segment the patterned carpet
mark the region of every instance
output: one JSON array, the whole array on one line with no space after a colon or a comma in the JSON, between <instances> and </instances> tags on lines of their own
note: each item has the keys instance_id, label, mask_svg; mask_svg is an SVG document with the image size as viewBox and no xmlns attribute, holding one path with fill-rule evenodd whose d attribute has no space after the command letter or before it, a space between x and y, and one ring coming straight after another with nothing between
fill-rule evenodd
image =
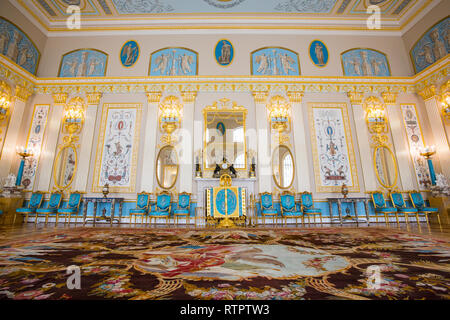
<instances>
[{"instance_id":1,"label":"patterned carpet","mask_svg":"<svg viewBox=\"0 0 450 320\"><path fill-rule=\"evenodd\" d=\"M412 234L393 229L371 228L331 228L270 230L266 229L200 230L75 228L0 237L0 299L236 299L450 299L450 240L442 239ZM81 267L81 289L68 290L66 281L70 276L65 271L70 264Z\"/></svg>"}]
</instances>

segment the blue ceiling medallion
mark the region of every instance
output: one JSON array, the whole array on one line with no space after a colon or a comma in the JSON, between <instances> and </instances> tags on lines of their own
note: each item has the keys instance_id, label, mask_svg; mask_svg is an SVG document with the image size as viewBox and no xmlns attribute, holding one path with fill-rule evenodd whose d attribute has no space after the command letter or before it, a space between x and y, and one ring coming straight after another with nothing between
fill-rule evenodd
<instances>
[{"instance_id":1,"label":"blue ceiling medallion","mask_svg":"<svg viewBox=\"0 0 450 320\"><path fill-rule=\"evenodd\" d=\"M215 55L215 58L218 64L222 66L227 66L232 63L232 61L234 57L234 49L230 41L225 39L220 39L222 40L219 40L215 47L214 51Z\"/></svg>"},{"instance_id":2,"label":"blue ceiling medallion","mask_svg":"<svg viewBox=\"0 0 450 320\"><path fill-rule=\"evenodd\" d=\"M210 5L218 8L225 9L231 8L236 6L245 1L246 0L203 0L206 2Z\"/></svg>"}]
</instances>

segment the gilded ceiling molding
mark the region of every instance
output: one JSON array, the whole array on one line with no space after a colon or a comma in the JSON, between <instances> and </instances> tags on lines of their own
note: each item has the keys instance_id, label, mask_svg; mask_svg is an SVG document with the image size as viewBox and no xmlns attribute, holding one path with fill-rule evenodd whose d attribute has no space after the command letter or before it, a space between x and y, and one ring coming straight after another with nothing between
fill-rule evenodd
<instances>
[{"instance_id":1,"label":"gilded ceiling molding","mask_svg":"<svg viewBox=\"0 0 450 320\"><path fill-rule=\"evenodd\" d=\"M147 92L148 103L159 103L162 95L162 92Z\"/></svg>"},{"instance_id":2,"label":"gilded ceiling molding","mask_svg":"<svg viewBox=\"0 0 450 320\"><path fill-rule=\"evenodd\" d=\"M24 102L27 102L28 98L33 94L33 91L31 91L27 88L19 85L16 85L15 88L15 98L20 100Z\"/></svg>"},{"instance_id":3,"label":"gilded ceiling molding","mask_svg":"<svg viewBox=\"0 0 450 320\"><path fill-rule=\"evenodd\" d=\"M87 100L89 105L98 105L103 94L100 92L89 92L87 93L86 94Z\"/></svg>"},{"instance_id":4,"label":"gilded ceiling molding","mask_svg":"<svg viewBox=\"0 0 450 320\"><path fill-rule=\"evenodd\" d=\"M354 91L352 92L348 92L347 94L350 99L352 105L361 105L364 98L364 92L358 92Z\"/></svg>"},{"instance_id":5,"label":"gilded ceiling molding","mask_svg":"<svg viewBox=\"0 0 450 320\"><path fill-rule=\"evenodd\" d=\"M381 94L385 104L391 105L395 105L396 103L397 98L398 94L397 93L389 92L382 92Z\"/></svg>"},{"instance_id":6,"label":"gilded ceiling molding","mask_svg":"<svg viewBox=\"0 0 450 320\"><path fill-rule=\"evenodd\" d=\"M437 94L436 86L435 85L431 85L427 87L426 87L422 90L417 93L425 100L425 101L432 98L436 96Z\"/></svg>"},{"instance_id":7,"label":"gilded ceiling molding","mask_svg":"<svg viewBox=\"0 0 450 320\"><path fill-rule=\"evenodd\" d=\"M293 91L288 91L287 94L291 103L301 103L302 101L303 96L303 92Z\"/></svg>"}]
</instances>

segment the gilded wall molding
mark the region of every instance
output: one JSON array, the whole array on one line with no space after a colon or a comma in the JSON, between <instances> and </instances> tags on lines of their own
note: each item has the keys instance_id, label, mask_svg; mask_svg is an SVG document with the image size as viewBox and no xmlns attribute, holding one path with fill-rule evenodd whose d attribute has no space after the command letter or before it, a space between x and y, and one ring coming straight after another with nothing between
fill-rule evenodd
<instances>
[{"instance_id":1,"label":"gilded wall molding","mask_svg":"<svg viewBox=\"0 0 450 320\"><path fill-rule=\"evenodd\" d=\"M398 95L397 93L389 92L382 92L381 95L383 99L385 104L394 105L396 104L397 97Z\"/></svg>"},{"instance_id":2,"label":"gilded wall molding","mask_svg":"<svg viewBox=\"0 0 450 320\"><path fill-rule=\"evenodd\" d=\"M63 92L58 92L60 93L55 93L52 95L54 103L55 104L65 104L67 102L68 94L69 93Z\"/></svg>"},{"instance_id":3,"label":"gilded wall molding","mask_svg":"<svg viewBox=\"0 0 450 320\"><path fill-rule=\"evenodd\" d=\"M87 94L86 92L87 101L89 105L98 105L103 94L100 92L88 92Z\"/></svg>"},{"instance_id":4,"label":"gilded wall molding","mask_svg":"<svg viewBox=\"0 0 450 320\"><path fill-rule=\"evenodd\" d=\"M268 92L266 91L253 91L252 94L254 98L255 102L255 103L260 104L265 104L267 102Z\"/></svg>"},{"instance_id":5,"label":"gilded wall molding","mask_svg":"<svg viewBox=\"0 0 450 320\"><path fill-rule=\"evenodd\" d=\"M288 91L287 94L288 97L291 103L301 103L302 101L303 96L303 92Z\"/></svg>"},{"instance_id":6,"label":"gilded wall molding","mask_svg":"<svg viewBox=\"0 0 450 320\"><path fill-rule=\"evenodd\" d=\"M148 103L159 103L162 95L162 92L147 92L147 95Z\"/></svg>"},{"instance_id":7,"label":"gilded wall molding","mask_svg":"<svg viewBox=\"0 0 450 320\"><path fill-rule=\"evenodd\" d=\"M424 88L420 91L418 93L425 101L434 97L437 95L437 90L435 85L431 85L429 86Z\"/></svg>"},{"instance_id":8,"label":"gilded wall molding","mask_svg":"<svg viewBox=\"0 0 450 320\"><path fill-rule=\"evenodd\" d=\"M195 91L183 91L181 92L181 96L182 98L184 103L192 103L194 102L197 95L197 92Z\"/></svg>"},{"instance_id":9,"label":"gilded wall molding","mask_svg":"<svg viewBox=\"0 0 450 320\"><path fill-rule=\"evenodd\" d=\"M26 102L33 93L33 91L30 91L27 87L19 86L21 85L16 85L15 88L15 98L20 100L24 102Z\"/></svg>"},{"instance_id":10,"label":"gilded wall molding","mask_svg":"<svg viewBox=\"0 0 450 320\"><path fill-rule=\"evenodd\" d=\"M347 94L350 99L352 105L361 105L364 97L364 93L362 92L352 91L354 92L347 92Z\"/></svg>"}]
</instances>

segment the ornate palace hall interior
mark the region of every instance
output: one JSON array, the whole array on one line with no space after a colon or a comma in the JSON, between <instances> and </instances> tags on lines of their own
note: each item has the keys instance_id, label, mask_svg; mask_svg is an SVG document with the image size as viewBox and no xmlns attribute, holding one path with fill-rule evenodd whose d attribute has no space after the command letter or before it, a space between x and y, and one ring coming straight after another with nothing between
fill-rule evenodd
<instances>
[{"instance_id":1,"label":"ornate palace hall interior","mask_svg":"<svg viewBox=\"0 0 450 320\"><path fill-rule=\"evenodd\" d=\"M4 0L0 1L0 300L16 299L247 300L421 299L448 300L450 296L450 3L446 0ZM81 288L69 289L66 285L68 266L81 270Z\"/></svg>"}]
</instances>

